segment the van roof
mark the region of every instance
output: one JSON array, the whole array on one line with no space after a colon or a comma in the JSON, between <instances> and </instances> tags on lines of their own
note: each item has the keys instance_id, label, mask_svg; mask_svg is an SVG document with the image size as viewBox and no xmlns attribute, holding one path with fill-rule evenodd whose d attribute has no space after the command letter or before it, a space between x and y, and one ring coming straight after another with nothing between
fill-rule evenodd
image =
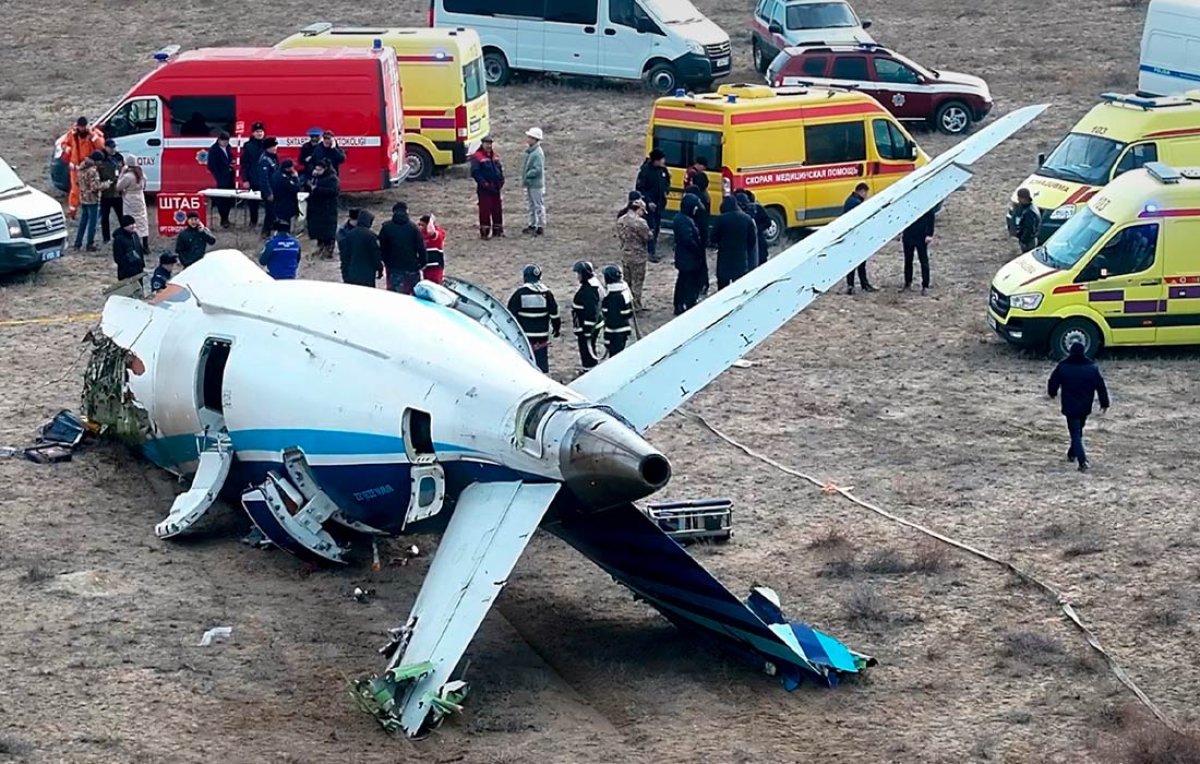
<instances>
[{"instance_id":1,"label":"van roof","mask_svg":"<svg viewBox=\"0 0 1200 764\"><path fill-rule=\"evenodd\" d=\"M294 62L298 60L327 60L332 59L347 60L360 60L375 57L376 53L372 50L359 47L316 48L298 49L254 48L228 47L230 48L205 48L184 52L169 61L168 65L193 62L233 61L276 62Z\"/></svg>"},{"instance_id":2,"label":"van roof","mask_svg":"<svg viewBox=\"0 0 1200 764\"><path fill-rule=\"evenodd\" d=\"M385 45L398 51L411 50L427 50L432 46L441 46L458 52L480 44L478 34L474 29L461 28L457 29L414 27L339 27L329 24L320 23L310 25L278 43L277 48L299 47L307 42L315 47L318 41L322 44L341 44L357 47L368 46L377 38Z\"/></svg>"},{"instance_id":3,"label":"van roof","mask_svg":"<svg viewBox=\"0 0 1200 764\"><path fill-rule=\"evenodd\" d=\"M1174 168L1159 162L1150 162L1140 169L1124 173L1101 190L1089 203L1089 208L1104 219L1115 222L1139 218L1200 217L1200 167Z\"/></svg>"},{"instance_id":4,"label":"van roof","mask_svg":"<svg viewBox=\"0 0 1200 764\"><path fill-rule=\"evenodd\" d=\"M751 113L762 114L754 122L771 121L778 119L817 118L872 113L886 114L884 110L874 99L862 92L830 87L799 87L771 88L761 85L723 85L714 93L658 98L655 103L655 110L664 109L671 113L655 115L668 120L688 121L686 111L693 111L715 117L721 114L720 123L724 123L724 115L732 115L737 123L736 115Z\"/></svg>"},{"instance_id":5,"label":"van roof","mask_svg":"<svg viewBox=\"0 0 1200 764\"><path fill-rule=\"evenodd\" d=\"M1200 94L1193 92L1187 97L1142 98L1134 95L1104 94L1102 102L1091 109L1072 129L1074 133L1097 134L1096 128L1104 128L1103 135L1123 143L1127 143L1149 137L1165 137L1186 134L1200 134Z\"/></svg>"}]
</instances>

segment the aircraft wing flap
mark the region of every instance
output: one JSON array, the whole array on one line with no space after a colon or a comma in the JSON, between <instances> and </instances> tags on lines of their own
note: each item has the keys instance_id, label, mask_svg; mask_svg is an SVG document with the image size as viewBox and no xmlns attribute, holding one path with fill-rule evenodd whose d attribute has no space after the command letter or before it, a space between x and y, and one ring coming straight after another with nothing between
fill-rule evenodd
<instances>
[{"instance_id":1,"label":"aircraft wing flap","mask_svg":"<svg viewBox=\"0 0 1200 764\"><path fill-rule=\"evenodd\" d=\"M406 648L393 659L392 665L411 665L429 661L434 669L413 685L403 700L402 725L410 735L417 733L430 710L430 698L446 683L559 490L560 484L504 483L474 483L462 492L418 595L408 622L411 632Z\"/></svg>"}]
</instances>

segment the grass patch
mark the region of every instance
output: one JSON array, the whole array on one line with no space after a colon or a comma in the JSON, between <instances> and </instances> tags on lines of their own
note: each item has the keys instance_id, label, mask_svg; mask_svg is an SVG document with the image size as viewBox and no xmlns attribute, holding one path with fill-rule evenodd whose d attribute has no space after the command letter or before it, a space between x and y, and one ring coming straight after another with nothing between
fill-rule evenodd
<instances>
[{"instance_id":1,"label":"grass patch","mask_svg":"<svg viewBox=\"0 0 1200 764\"><path fill-rule=\"evenodd\" d=\"M15 103L21 103L26 101L26 95L14 89L8 89L0 92L0 102Z\"/></svg>"},{"instance_id":2,"label":"grass patch","mask_svg":"<svg viewBox=\"0 0 1200 764\"><path fill-rule=\"evenodd\" d=\"M1107 760L1116 764L1195 764L1200 761L1200 737L1191 731L1175 732L1150 716L1138 706L1128 705L1118 709L1113 709L1104 716L1114 722L1108 728L1114 728L1119 740L1116 746L1111 747Z\"/></svg>"},{"instance_id":3,"label":"grass patch","mask_svg":"<svg viewBox=\"0 0 1200 764\"><path fill-rule=\"evenodd\" d=\"M1062 644L1056 639L1032 631L1011 631L1004 635L1000 653L1003 657L1015 659L1035 666L1047 666L1059 664L1065 655L1065 650Z\"/></svg>"},{"instance_id":4,"label":"grass patch","mask_svg":"<svg viewBox=\"0 0 1200 764\"><path fill-rule=\"evenodd\" d=\"M873 574L901 574L909 572L910 568L908 562L902 558L896 550L888 548L874 553L863 564L862 568L865 572Z\"/></svg>"},{"instance_id":5,"label":"grass patch","mask_svg":"<svg viewBox=\"0 0 1200 764\"><path fill-rule=\"evenodd\" d=\"M850 592L842 604L845 616L848 621L861 623L865 622L888 623L893 620L892 616L883 597L871 588L866 586L856 586Z\"/></svg>"},{"instance_id":6,"label":"grass patch","mask_svg":"<svg viewBox=\"0 0 1200 764\"><path fill-rule=\"evenodd\" d=\"M830 558L826 560L822 569L817 573L818 577L841 579L847 579L852 577L859 571L854 550L846 547L837 550Z\"/></svg>"},{"instance_id":7,"label":"grass patch","mask_svg":"<svg viewBox=\"0 0 1200 764\"><path fill-rule=\"evenodd\" d=\"M837 528L831 527L826 530L808 543L807 548L811 550L832 550L843 549L849 547L850 543L847 537Z\"/></svg>"},{"instance_id":8,"label":"grass patch","mask_svg":"<svg viewBox=\"0 0 1200 764\"><path fill-rule=\"evenodd\" d=\"M944 572L950 565L950 550L944 545L932 539L920 542L910 558L906 558L894 549L884 549L872 554L862 565L862 570L867 573L883 575L898 575L915 573L936 574Z\"/></svg>"},{"instance_id":9,"label":"grass patch","mask_svg":"<svg viewBox=\"0 0 1200 764\"><path fill-rule=\"evenodd\" d=\"M1142 622L1147 626L1159 628L1172 628L1181 624L1184 620L1182 615L1178 610L1170 604L1163 604L1153 608L1143 615Z\"/></svg>"},{"instance_id":10,"label":"grass patch","mask_svg":"<svg viewBox=\"0 0 1200 764\"><path fill-rule=\"evenodd\" d=\"M1090 537L1081 537L1070 543L1062 552L1062 558L1069 560L1084 556L1088 556L1101 553L1105 551L1104 545L1097 539Z\"/></svg>"},{"instance_id":11,"label":"grass patch","mask_svg":"<svg viewBox=\"0 0 1200 764\"><path fill-rule=\"evenodd\" d=\"M0 756L23 756L29 753L32 749L31 745L10 734L0 734Z\"/></svg>"},{"instance_id":12,"label":"grass patch","mask_svg":"<svg viewBox=\"0 0 1200 764\"><path fill-rule=\"evenodd\" d=\"M20 580L22 583L33 584L44 582L54 577L55 574L50 570L44 561L40 560L36 560L29 564L25 572L21 575Z\"/></svg>"}]
</instances>

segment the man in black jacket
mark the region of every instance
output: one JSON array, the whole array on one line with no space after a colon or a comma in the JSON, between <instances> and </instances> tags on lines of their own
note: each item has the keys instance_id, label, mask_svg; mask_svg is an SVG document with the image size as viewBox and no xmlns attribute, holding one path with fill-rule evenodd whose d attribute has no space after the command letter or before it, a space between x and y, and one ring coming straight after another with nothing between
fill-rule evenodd
<instances>
[{"instance_id":1,"label":"man in black jacket","mask_svg":"<svg viewBox=\"0 0 1200 764\"><path fill-rule=\"evenodd\" d=\"M648 256L651 261L657 262L656 246L661 227L662 214L665 210L671 182L669 171L666 166L665 152L655 148L643 163L636 179L635 190L639 192L647 205L646 219L652 234L647 246Z\"/></svg>"},{"instance_id":2,"label":"man in black jacket","mask_svg":"<svg viewBox=\"0 0 1200 764\"><path fill-rule=\"evenodd\" d=\"M267 238L274 229L276 218L274 207L274 191L272 181L280 167L280 161L277 155L277 139L270 137L263 140L263 152L260 156L256 166L255 183L252 187L259 191L262 197L264 217L261 232L263 237Z\"/></svg>"},{"instance_id":3,"label":"man in black jacket","mask_svg":"<svg viewBox=\"0 0 1200 764\"><path fill-rule=\"evenodd\" d=\"M753 269L767 262L769 256L767 234L772 222L764 207L757 202L752 191L744 189L736 192L734 197L738 199L739 207L751 217L755 224L756 232L756 251L757 261L748 263L749 269Z\"/></svg>"},{"instance_id":4,"label":"man in black jacket","mask_svg":"<svg viewBox=\"0 0 1200 764\"><path fill-rule=\"evenodd\" d=\"M116 187L117 180L124 166L124 156L117 150L116 141L110 138L105 141L102 161L97 163L97 168L102 182L107 182L107 186L102 187L99 211L103 243L108 243L111 237L110 216L110 211L116 214L118 228L123 214L123 200Z\"/></svg>"},{"instance_id":5,"label":"man in black jacket","mask_svg":"<svg viewBox=\"0 0 1200 764\"><path fill-rule=\"evenodd\" d=\"M186 227L178 234L175 247L175 251L184 269L200 261L206 253L208 245L215 244L216 240L207 227L201 225L198 213L192 211L186 214Z\"/></svg>"},{"instance_id":6,"label":"man in black jacket","mask_svg":"<svg viewBox=\"0 0 1200 764\"><path fill-rule=\"evenodd\" d=\"M226 132L221 132L214 143L208 150L206 162L207 167L214 180L215 188L232 190L236 187L234 173L232 151L230 147L230 135ZM230 226L229 216L233 201L231 198L216 198L212 202L218 213L221 228L226 228Z\"/></svg>"},{"instance_id":7,"label":"man in black jacket","mask_svg":"<svg viewBox=\"0 0 1200 764\"><path fill-rule=\"evenodd\" d=\"M117 268L117 280L123 280L135 277L145 271L145 257L146 253L142 247L142 242L136 231L136 221L132 216L122 215L119 219L120 228L115 231L112 238L113 248L113 258Z\"/></svg>"},{"instance_id":8,"label":"man in black jacket","mask_svg":"<svg viewBox=\"0 0 1200 764\"><path fill-rule=\"evenodd\" d=\"M542 272L539 266L530 263L523 269L523 284L511 295L507 306L510 313L514 315L530 343L538 368L544 373L549 373L548 350L552 333L555 338L559 337L561 332L561 321L558 305L554 295L541 281Z\"/></svg>"},{"instance_id":9,"label":"man in black jacket","mask_svg":"<svg viewBox=\"0 0 1200 764\"><path fill-rule=\"evenodd\" d=\"M1085 472L1089 467L1083 441L1083 432L1087 419L1091 412L1094 401L1098 396L1102 414L1108 410L1110 401L1106 385L1098 368L1086 355L1084 345L1075 342L1070 348L1069 357L1058 364L1048 380L1047 391L1050 398L1057 397L1061 388L1061 410L1066 419L1070 438L1070 445L1067 455L1068 460L1077 462L1079 471Z\"/></svg>"},{"instance_id":10,"label":"man in black jacket","mask_svg":"<svg viewBox=\"0 0 1200 764\"><path fill-rule=\"evenodd\" d=\"M934 235L935 227L936 207L927 212L907 227L902 234L902 242L904 253L904 287L899 291L904 292L911 290L914 276L914 253L919 260L921 271L921 294L926 295L930 286L930 264L928 247Z\"/></svg>"},{"instance_id":11,"label":"man in black jacket","mask_svg":"<svg viewBox=\"0 0 1200 764\"><path fill-rule=\"evenodd\" d=\"M722 200L721 213L712 229L711 240L718 247L717 266L718 289L721 289L746 274L749 268L749 254L757 248L757 234L753 219L740 209L735 198L729 195Z\"/></svg>"},{"instance_id":12,"label":"man in black jacket","mask_svg":"<svg viewBox=\"0 0 1200 764\"><path fill-rule=\"evenodd\" d=\"M259 190L257 175L259 161L264 151L265 130L262 122L255 122L252 126L252 137L246 140L241 148L239 166L242 181L252 190ZM250 228L257 227L259 220L259 200L247 200Z\"/></svg>"},{"instance_id":13,"label":"man in black jacket","mask_svg":"<svg viewBox=\"0 0 1200 764\"><path fill-rule=\"evenodd\" d=\"M573 267L573 271L577 275L580 285L574 296L571 311L574 330L578 343L582 368L589 369L594 367L599 363L595 344L602 325L601 303L602 295L601 287L595 276L593 263L586 261L578 261Z\"/></svg>"},{"instance_id":14,"label":"man in black jacket","mask_svg":"<svg viewBox=\"0 0 1200 764\"><path fill-rule=\"evenodd\" d=\"M371 230L374 220L372 213L366 210L360 210L355 223L345 234L341 243L341 258L343 279L345 283L374 288L376 284L376 280L382 276L382 263L380 243L376 234Z\"/></svg>"},{"instance_id":15,"label":"man in black jacket","mask_svg":"<svg viewBox=\"0 0 1200 764\"><path fill-rule=\"evenodd\" d=\"M867 265L865 260L854 270L847 274L846 279L847 289L846 294L853 294L855 285L855 273L857 272L859 282L864 292L874 292L878 290L870 284L867 277ZM864 182L859 182L852 193L846 200L843 207L843 214L849 213L865 201L869 194L869 185Z\"/></svg>"},{"instance_id":16,"label":"man in black jacket","mask_svg":"<svg viewBox=\"0 0 1200 764\"><path fill-rule=\"evenodd\" d=\"M383 224L379 236L379 240L383 261L386 267L388 289L395 292L411 295L416 284L420 281L421 271L426 264L426 250L423 237L419 228L409 219L406 202L398 202L393 205L393 215L391 220Z\"/></svg>"},{"instance_id":17,"label":"man in black jacket","mask_svg":"<svg viewBox=\"0 0 1200 764\"><path fill-rule=\"evenodd\" d=\"M677 270L677 277L674 290L674 315L679 315L698 303L700 293L708 282L707 257L697 218L704 210L701 200L693 194L689 193L682 196L680 213L675 215L672 222L675 253L674 263Z\"/></svg>"}]
</instances>

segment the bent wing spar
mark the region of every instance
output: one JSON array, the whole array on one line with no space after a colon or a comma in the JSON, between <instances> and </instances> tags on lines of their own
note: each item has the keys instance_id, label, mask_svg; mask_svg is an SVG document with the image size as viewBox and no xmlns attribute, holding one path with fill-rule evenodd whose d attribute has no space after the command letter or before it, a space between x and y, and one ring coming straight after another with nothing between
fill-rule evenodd
<instances>
[{"instance_id":1,"label":"bent wing spar","mask_svg":"<svg viewBox=\"0 0 1200 764\"><path fill-rule=\"evenodd\" d=\"M939 203L973 177L967 168L1044 111L1048 105L1035 105L1013 111L882 192L790 248L575 381L570 387L594 402L610 406L641 432L656 424L753 349L908 226L914 220Z\"/></svg>"}]
</instances>

